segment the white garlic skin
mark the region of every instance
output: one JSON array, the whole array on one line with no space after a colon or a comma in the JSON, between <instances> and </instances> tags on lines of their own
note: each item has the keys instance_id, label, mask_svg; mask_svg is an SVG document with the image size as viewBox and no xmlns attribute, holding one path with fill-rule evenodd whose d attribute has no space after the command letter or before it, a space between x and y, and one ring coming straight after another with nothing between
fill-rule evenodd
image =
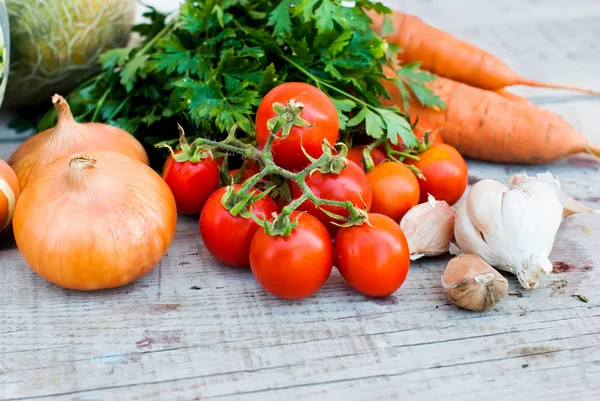
<instances>
[{"instance_id":1,"label":"white garlic skin","mask_svg":"<svg viewBox=\"0 0 600 401\"><path fill-rule=\"evenodd\" d=\"M407 239L412 261L424 256L434 256L441 255L447 252L454 235L454 227L455 211L444 201L437 201L433 196L429 195L428 202L417 205L410 209L403 217L400 222L400 226Z\"/></svg>"},{"instance_id":2,"label":"white garlic skin","mask_svg":"<svg viewBox=\"0 0 600 401\"><path fill-rule=\"evenodd\" d=\"M502 275L479 257L475 255L467 254L463 254L450 260L446 268L442 277L442 283L444 291L450 300L458 306L464 309L475 311L484 311L496 305L506 294L508 290L508 282Z\"/></svg>"},{"instance_id":3,"label":"white garlic skin","mask_svg":"<svg viewBox=\"0 0 600 401\"><path fill-rule=\"evenodd\" d=\"M532 177L522 174L513 179L509 187L495 180L487 179L480 181L473 186L465 202L459 206L456 216L454 232L457 246L465 253L477 255L492 266L515 274L524 288L530 289L538 286L540 276L549 274L552 270L552 264L548 258L554 242L557 231L562 221L563 209L563 199L559 181L547 173Z\"/></svg>"}]
</instances>

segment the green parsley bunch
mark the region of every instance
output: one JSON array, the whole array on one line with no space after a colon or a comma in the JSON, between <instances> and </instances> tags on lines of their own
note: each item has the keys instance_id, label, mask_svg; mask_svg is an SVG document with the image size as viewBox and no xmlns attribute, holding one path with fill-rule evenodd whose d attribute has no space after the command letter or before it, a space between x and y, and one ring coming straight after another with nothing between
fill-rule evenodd
<instances>
[{"instance_id":1,"label":"green parsley bunch","mask_svg":"<svg viewBox=\"0 0 600 401\"><path fill-rule=\"evenodd\" d=\"M111 50L101 56L102 69L100 73L82 83L67 99L77 120L105 122L122 128L151 145L168 140L177 141L177 122L185 127L187 133L197 137L219 140L236 124L252 139L254 135L254 114L263 96L276 85L293 81L311 83L326 92L338 109L341 133L360 132L377 139L385 135L395 144L400 139L408 146L417 144L407 117L396 108L381 107L380 98L388 96L380 80L386 79L381 67L400 50L372 31L366 10L374 10L379 13L391 13L386 6L366 0L356 0L353 7L340 0L186 0L175 17L171 19L151 8L145 15L150 21L133 28L142 38L136 46ZM443 106L440 100L424 84L434 76L418 70L418 64L404 65L398 72L397 82L406 100L413 95L425 106ZM53 125L55 116L50 111L41 121L38 131ZM384 25L384 36L391 26L388 20Z\"/></svg>"}]
</instances>

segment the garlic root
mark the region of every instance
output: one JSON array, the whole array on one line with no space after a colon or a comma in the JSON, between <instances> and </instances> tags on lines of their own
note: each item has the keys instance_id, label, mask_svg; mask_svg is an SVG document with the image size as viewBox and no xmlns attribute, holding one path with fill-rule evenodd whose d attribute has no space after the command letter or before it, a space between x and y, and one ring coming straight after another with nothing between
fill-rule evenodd
<instances>
[{"instance_id":1,"label":"garlic root","mask_svg":"<svg viewBox=\"0 0 600 401\"><path fill-rule=\"evenodd\" d=\"M446 268L442 277L442 283L445 293L452 302L461 308L473 311L483 311L492 307L500 301L506 294L508 290L508 282L501 274L478 256L469 254L463 254L450 260Z\"/></svg>"}]
</instances>

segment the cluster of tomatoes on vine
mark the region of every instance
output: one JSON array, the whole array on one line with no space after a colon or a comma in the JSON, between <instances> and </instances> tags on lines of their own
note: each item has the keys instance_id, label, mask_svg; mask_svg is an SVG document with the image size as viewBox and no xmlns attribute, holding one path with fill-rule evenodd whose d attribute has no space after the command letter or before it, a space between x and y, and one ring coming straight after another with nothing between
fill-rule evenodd
<instances>
[{"instance_id":1,"label":"cluster of tomatoes on vine","mask_svg":"<svg viewBox=\"0 0 600 401\"><path fill-rule=\"evenodd\" d=\"M338 114L331 100L320 89L305 83L285 83L274 88L263 98L256 115L256 147L238 139L233 131L224 141L216 142L200 138L189 144L182 133L181 149L170 154L163 168L163 177L174 194L179 212L189 214L200 213L200 232L206 248L219 261L229 266L250 267L256 279L269 292L283 299L299 299L311 296L326 282L334 265L350 286L368 296L383 297L394 293L406 279L410 263L410 253L407 242L398 222L409 209L426 200L428 193L453 205L467 188L467 164L455 149L442 143L439 134L430 139L432 132L422 121L414 131L421 140L418 149L405 149L400 145L371 140L349 149L343 144L337 144L339 133ZM244 161L240 169L228 170L228 157L218 157L219 153L239 155Z\"/></svg>"}]
</instances>

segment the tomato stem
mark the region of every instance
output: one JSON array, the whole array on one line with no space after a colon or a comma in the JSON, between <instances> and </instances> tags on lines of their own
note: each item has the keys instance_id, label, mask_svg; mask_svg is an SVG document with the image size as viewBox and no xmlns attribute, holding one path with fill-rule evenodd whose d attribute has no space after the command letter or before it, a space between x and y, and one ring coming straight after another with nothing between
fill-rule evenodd
<instances>
[{"instance_id":1,"label":"tomato stem","mask_svg":"<svg viewBox=\"0 0 600 401\"><path fill-rule=\"evenodd\" d=\"M286 106L276 103L272 106L278 115L267 122L271 132L263 149L258 149L251 144L243 142L235 136L236 127L234 126L225 140L218 142L201 138L196 139L191 145L200 147L217 149L221 151L239 154L245 158L260 161L262 168L259 172L248 179L237 191L232 188L223 195L222 204L232 215L253 218L270 235L288 236L297 224L289 216L304 202L308 200L330 217L335 220L334 224L341 226L359 225L366 221L367 215L366 210L355 207L351 201L338 201L320 198L316 196L306 182L306 177L317 171L323 174L339 174L346 166L348 162L345 157L348 150L344 143L338 144L342 149L334 155L332 151L333 146L324 139L322 146L323 153L316 159L307 155L310 164L299 172L292 172L275 164L272 152L272 146L274 141L279 138L279 132L284 139L294 126L310 127L313 123L303 120L300 116L303 105L291 99ZM295 182L302 191L302 195L285 206L279 215L271 222L262 219L251 213L251 204L266 195L275 188L275 184L264 192L256 193L256 185L267 176L279 176L286 180ZM321 206L335 206L346 209L348 213L348 218L325 210ZM247 160L243 165L241 170L235 178L239 179L247 164ZM231 176L227 182L231 185ZM286 185L284 180L280 185ZM289 189L287 193L289 199Z\"/></svg>"}]
</instances>

